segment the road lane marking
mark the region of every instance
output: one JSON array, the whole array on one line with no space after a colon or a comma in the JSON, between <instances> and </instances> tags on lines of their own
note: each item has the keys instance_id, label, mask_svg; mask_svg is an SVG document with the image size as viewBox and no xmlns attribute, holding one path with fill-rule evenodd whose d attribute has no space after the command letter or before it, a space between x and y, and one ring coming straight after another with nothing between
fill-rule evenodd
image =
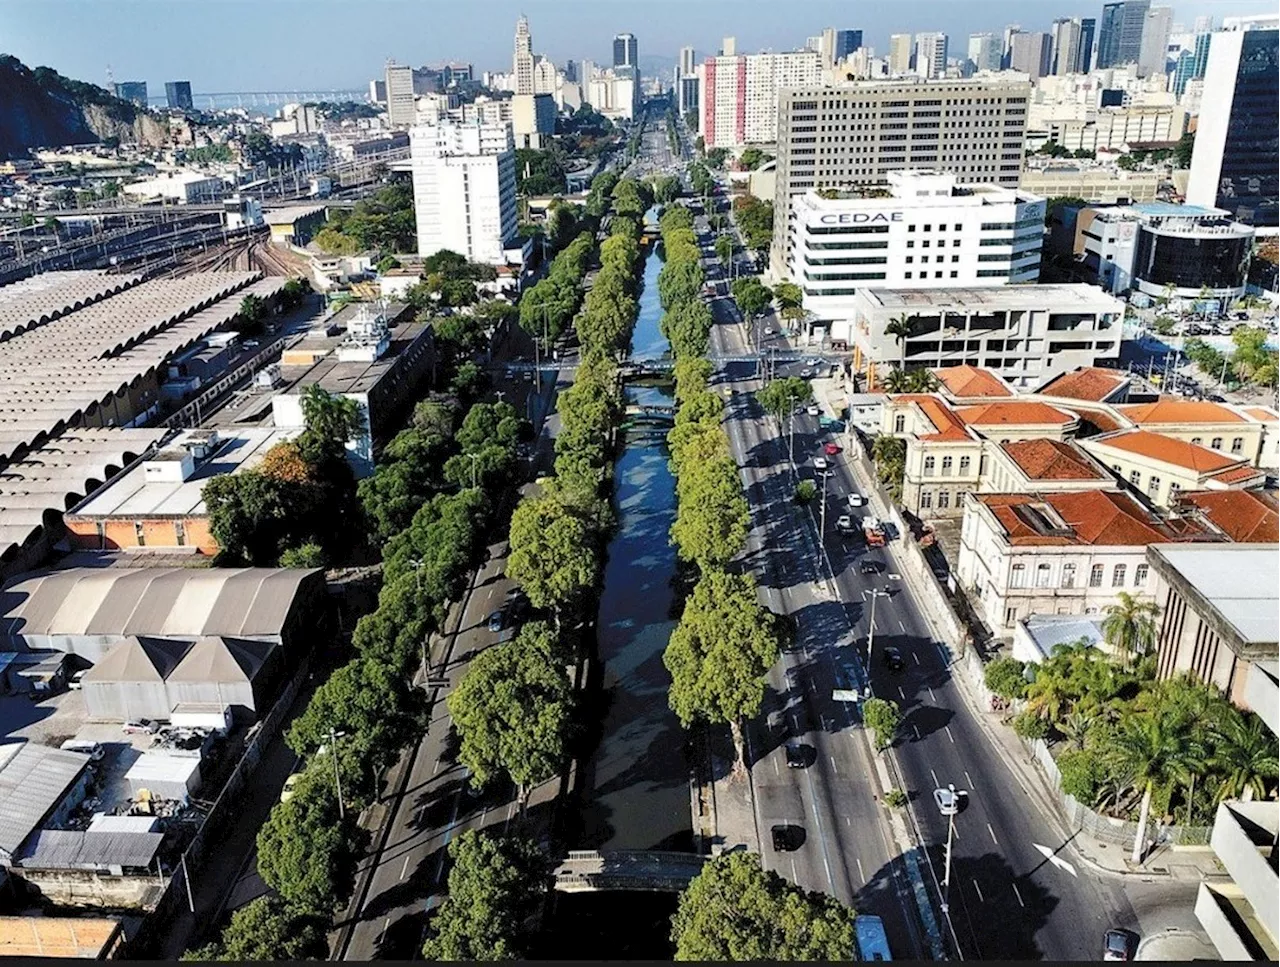
<instances>
[{"instance_id":1,"label":"road lane marking","mask_svg":"<svg viewBox=\"0 0 1280 967\"><path fill-rule=\"evenodd\" d=\"M920 666L920 660L918 654L912 651L913 660L914 659L916 664Z\"/></svg>"},{"instance_id":2,"label":"road lane marking","mask_svg":"<svg viewBox=\"0 0 1280 967\"><path fill-rule=\"evenodd\" d=\"M860 858L856 858L857 865L861 882L863 884L867 883L863 867Z\"/></svg>"},{"instance_id":3,"label":"road lane marking","mask_svg":"<svg viewBox=\"0 0 1280 967\"><path fill-rule=\"evenodd\" d=\"M902 686L898 686L898 690L900 695L901 700L905 702L905 694L903 690Z\"/></svg>"},{"instance_id":4,"label":"road lane marking","mask_svg":"<svg viewBox=\"0 0 1280 967\"><path fill-rule=\"evenodd\" d=\"M919 741L921 737L919 731L918 726L913 725L913 729L915 736L916 740Z\"/></svg>"},{"instance_id":5,"label":"road lane marking","mask_svg":"<svg viewBox=\"0 0 1280 967\"><path fill-rule=\"evenodd\" d=\"M990 835L994 843L998 846L999 844L993 829L990 823L986 823Z\"/></svg>"},{"instance_id":6,"label":"road lane marking","mask_svg":"<svg viewBox=\"0 0 1280 967\"><path fill-rule=\"evenodd\" d=\"M906 633L906 629L904 624L900 618L899 621L900 628L905 635Z\"/></svg>"},{"instance_id":7,"label":"road lane marking","mask_svg":"<svg viewBox=\"0 0 1280 967\"><path fill-rule=\"evenodd\" d=\"M969 789L972 791L975 785L969 773L965 769L965 775L969 785Z\"/></svg>"},{"instance_id":8,"label":"road lane marking","mask_svg":"<svg viewBox=\"0 0 1280 967\"><path fill-rule=\"evenodd\" d=\"M775 775L780 777L780 772L777 760L775 756L773 760L773 764L775 771Z\"/></svg>"},{"instance_id":9,"label":"road lane marking","mask_svg":"<svg viewBox=\"0 0 1280 967\"><path fill-rule=\"evenodd\" d=\"M399 879L402 881L405 879L408 864L410 859L410 855L406 855L402 869Z\"/></svg>"},{"instance_id":10,"label":"road lane marking","mask_svg":"<svg viewBox=\"0 0 1280 967\"><path fill-rule=\"evenodd\" d=\"M830 755L830 759L833 771L838 775L838 769L834 755Z\"/></svg>"},{"instance_id":11,"label":"road lane marking","mask_svg":"<svg viewBox=\"0 0 1280 967\"><path fill-rule=\"evenodd\" d=\"M1015 882L1011 884L1019 903L1021 907L1025 908L1025 903Z\"/></svg>"},{"instance_id":12,"label":"road lane marking","mask_svg":"<svg viewBox=\"0 0 1280 967\"><path fill-rule=\"evenodd\" d=\"M929 692L931 701L936 704L936 697L931 687L927 687Z\"/></svg>"},{"instance_id":13,"label":"road lane marking","mask_svg":"<svg viewBox=\"0 0 1280 967\"><path fill-rule=\"evenodd\" d=\"M941 788L935 771L931 767L930 771L934 784L935 788Z\"/></svg>"},{"instance_id":14,"label":"road lane marking","mask_svg":"<svg viewBox=\"0 0 1280 967\"><path fill-rule=\"evenodd\" d=\"M791 859L791 868L794 882L798 883L798 874L796 869L795 860L793 856Z\"/></svg>"},{"instance_id":15,"label":"road lane marking","mask_svg":"<svg viewBox=\"0 0 1280 967\"><path fill-rule=\"evenodd\" d=\"M973 885L978 895L980 902L985 902L985 899L979 886L977 881L973 879Z\"/></svg>"},{"instance_id":16,"label":"road lane marking","mask_svg":"<svg viewBox=\"0 0 1280 967\"><path fill-rule=\"evenodd\" d=\"M944 726L946 732L951 742L954 744L955 740L953 735L950 729L949 725Z\"/></svg>"}]
</instances>

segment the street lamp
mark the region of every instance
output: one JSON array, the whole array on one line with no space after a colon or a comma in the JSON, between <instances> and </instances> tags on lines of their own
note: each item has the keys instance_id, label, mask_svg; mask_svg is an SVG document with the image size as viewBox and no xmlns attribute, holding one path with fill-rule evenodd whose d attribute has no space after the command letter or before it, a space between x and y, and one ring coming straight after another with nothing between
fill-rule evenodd
<instances>
[{"instance_id":1,"label":"street lamp","mask_svg":"<svg viewBox=\"0 0 1280 967\"><path fill-rule=\"evenodd\" d=\"M427 562L419 558L413 558L408 563L415 569L418 596L421 598L422 587L421 584L421 572L423 567L425 567ZM425 634L420 642L422 654L422 674L424 681L424 688L428 675L429 667L427 649L427 638Z\"/></svg>"},{"instance_id":2,"label":"street lamp","mask_svg":"<svg viewBox=\"0 0 1280 967\"><path fill-rule=\"evenodd\" d=\"M861 591L864 601L869 595L871 600L867 658L869 668L872 660L872 652L875 629L875 613L876 599L881 596L888 597L890 596L888 592L873 588L873 589Z\"/></svg>"},{"instance_id":3,"label":"street lamp","mask_svg":"<svg viewBox=\"0 0 1280 967\"><path fill-rule=\"evenodd\" d=\"M949 815L948 832L945 850L944 871L944 877L942 883L941 911L946 916L949 912L949 885L951 866L952 852L955 824L955 816L954 812ZM956 793L954 784L950 784L948 788L952 795L952 802L954 806Z\"/></svg>"},{"instance_id":4,"label":"street lamp","mask_svg":"<svg viewBox=\"0 0 1280 967\"><path fill-rule=\"evenodd\" d=\"M340 820L345 820L345 807L342 793L336 743L337 739L347 735L346 731L336 731L333 727L329 727L328 733L330 740L329 749L333 763L335 784L338 802Z\"/></svg>"},{"instance_id":5,"label":"street lamp","mask_svg":"<svg viewBox=\"0 0 1280 967\"><path fill-rule=\"evenodd\" d=\"M821 554L825 540L825 524L827 509L827 479L833 475L833 471L827 470L820 473L822 484L820 512L820 531L819 550Z\"/></svg>"}]
</instances>

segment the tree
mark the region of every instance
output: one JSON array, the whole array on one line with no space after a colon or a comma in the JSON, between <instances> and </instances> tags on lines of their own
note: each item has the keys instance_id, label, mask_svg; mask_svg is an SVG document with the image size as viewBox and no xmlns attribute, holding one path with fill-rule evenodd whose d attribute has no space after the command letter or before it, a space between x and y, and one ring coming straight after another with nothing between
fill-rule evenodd
<instances>
[{"instance_id":1,"label":"tree","mask_svg":"<svg viewBox=\"0 0 1280 967\"><path fill-rule=\"evenodd\" d=\"M655 201L661 204L669 204L679 197L681 188L679 178L675 176L666 176L655 179L653 186L653 194Z\"/></svg>"},{"instance_id":2,"label":"tree","mask_svg":"<svg viewBox=\"0 0 1280 967\"><path fill-rule=\"evenodd\" d=\"M350 830L339 818L332 775L312 764L300 777L288 802L276 803L257 837L258 870L264 881L286 902L304 914L328 918L339 901L348 895L354 881L356 854L348 839Z\"/></svg>"},{"instance_id":3,"label":"tree","mask_svg":"<svg viewBox=\"0 0 1280 967\"><path fill-rule=\"evenodd\" d=\"M773 289L773 297L781 310L801 308L803 303L803 291L797 284L789 282L780 282Z\"/></svg>"},{"instance_id":4,"label":"tree","mask_svg":"<svg viewBox=\"0 0 1280 967\"><path fill-rule=\"evenodd\" d=\"M876 467L877 477L888 489L893 500L900 500L905 471L906 453L906 441L895 437L881 434L875 437L872 444L872 454Z\"/></svg>"},{"instance_id":5,"label":"tree","mask_svg":"<svg viewBox=\"0 0 1280 967\"><path fill-rule=\"evenodd\" d=\"M1257 714L1242 712L1227 703L1221 703L1209 728L1210 748L1208 766L1211 771L1222 776L1215 793L1215 801L1239 798L1265 798L1269 784L1277 778L1277 760L1274 736L1267 731Z\"/></svg>"},{"instance_id":6,"label":"tree","mask_svg":"<svg viewBox=\"0 0 1280 967\"><path fill-rule=\"evenodd\" d=\"M776 378L756 393L757 400L766 413L780 420L788 416L793 409L806 405L813 397L813 390L809 381L796 377Z\"/></svg>"},{"instance_id":7,"label":"tree","mask_svg":"<svg viewBox=\"0 0 1280 967\"><path fill-rule=\"evenodd\" d=\"M749 171L755 170L766 161L771 160L771 156L763 152L757 147L752 146L745 149L739 159L739 164L742 169Z\"/></svg>"},{"instance_id":8,"label":"tree","mask_svg":"<svg viewBox=\"0 0 1280 967\"><path fill-rule=\"evenodd\" d=\"M1132 153L1128 154L1122 154L1116 161L1117 166L1124 170L1134 170L1139 166L1139 162Z\"/></svg>"},{"instance_id":9,"label":"tree","mask_svg":"<svg viewBox=\"0 0 1280 967\"><path fill-rule=\"evenodd\" d=\"M894 368L883 378L883 386L886 392L893 394L912 392L912 379L909 373L901 368Z\"/></svg>"},{"instance_id":10,"label":"tree","mask_svg":"<svg viewBox=\"0 0 1280 967\"><path fill-rule=\"evenodd\" d=\"M306 430L295 440L300 453L310 465L317 467L344 459L347 443L362 434L364 423L359 404L352 398L338 394L331 394L317 384L311 384L303 393L301 403Z\"/></svg>"},{"instance_id":11,"label":"tree","mask_svg":"<svg viewBox=\"0 0 1280 967\"><path fill-rule=\"evenodd\" d=\"M733 281L731 289L734 298L744 315L750 320L764 311L770 304L772 300L772 292L754 277L748 277Z\"/></svg>"},{"instance_id":12,"label":"tree","mask_svg":"<svg viewBox=\"0 0 1280 967\"><path fill-rule=\"evenodd\" d=\"M296 909L276 896L267 895L256 898L234 912L229 924L218 941L184 954L182 959L198 961L295 961L324 958L327 950L323 919Z\"/></svg>"},{"instance_id":13,"label":"tree","mask_svg":"<svg viewBox=\"0 0 1280 967\"><path fill-rule=\"evenodd\" d=\"M727 235L720 235L716 238L715 245L715 251L717 256L724 265L728 266L731 262L735 249L735 245L731 236Z\"/></svg>"},{"instance_id":14,"label":"tree","mask_svg":"<svg viewBox=\"0 0 1280 967\"><path fill-rule=\"evenodd\" d=\"M865 724L874 732L877 749L882 750L888 748L892 743L902 720L901 713L896 703L890 700L873 698L866 701L863 706L863 717Z\"/></svg>"},{"instance_id":15,"label":"tree","mask_svg":"<svg viewBox=\"0 0 1280 967\"><path fill-rule=\"evenodd\" d=\"M683 560L696 562L701 569L724 566L744 549L750 522L749 508L742 489L737 463L726 453L710 461L687 464L681 467L675 484L678 500L676 518L670 529L671 538ZM706 394L719 403L713 394Z\"/></svg>"},{"instance_id":16,"label":"tree","mask_svg":"<svg viewBox=\"0 0 1280 967\"><path fill-rule=\"evenodd\" d=\"M463 832L447 846L452 863L448 878L447 896L430 922L431 935L424 943L422 954L427 961L505 961L525 959L536 930L535 917L552 882L551 865L546 856L532 840L518 836L502 837L470 829Z\"/></svg>"},{"instance_id":17,"label":"tree","mask_svg":"<svg viewBox=\"0 0 1280 967\"><path fill-rule=\"evenodd\" d=\"M692 591L662 658L672 678L668 701L685 727L699 721L730 724L739 763L743 763L744 749L741 721L759 711L764 697L765 675L776 659L783 642L783 631L775 616L760 606L754 581L749 575L730 574L716 569L704 572Z\"/></svg>"},{"instance_id":18,"label":"tree","mask_svg":"<svg viewBox=\"0 0 1280 967\"><path fill-rule=\"evenodd\" d=\"M900 350L899 369L905 369L906 349L906 340L913 334L916 316L909 316L904 313L891 319L885 326L885 334L893 337Z\"/></svg>"},{"instance_id":19,"label":"tree","mask_svg":"<svg viewBox=\"0 0 1280 967\"><path fill-rule=\"evenodd\" d=\"M308 542L288 549L280 555L279 566L285 568L322 568L326 566L326 556L323 549L318 543Z\"/></svg>"},{"instance_id":20,"label":"tree","mask_svg":"<svg viewBox=\"0 0 1280 967\"><path fill-rule=\"evenodd\" d=\"M712 857L680 896L678 908L672 919L671 938L676 947L676 961L848 961L852 956L854 948L854 911L829 895L804 890L771 871L763 871L758 853L734 852Z\"/></svg>"},{"instance_id":21,"label":"tree","mask_svg":"<svg viewBox=\"0 0 1280 967\"><path fill-rule=\"evenodd\" d=\"M549 493L520 501L511 518L507 575L521 585L535 607L554 609L557 613L594 585L599 568L596 550L596 537L589 523L557 493Z\"/></svg>"},{"instance_id":22,"label":"tree","mask_svg":"<svg viewBox=\"0 0 1280 967\"><path fill-rule=\"evenodd\" d=\"M572 709L572 693L554 631L543 621L527 624L514 641L485 650L475 658L456 689L447 698L448 707L461 739L459 760L469 769L477 786L485 786L499 771L507 774L517 786L519 807L523 814L531 788L557 775L567 756L566 745Z\"/></svg>"},{"instance_id":23,"label":"tree","mask_svg":"<svg viewBox=\"0 0 1280 967\"><path fill-rule=\"evenodd\" d=\"M1154 602L1141 599L1122 591L1117 594L1117 604L1106 607L1102 628L1105 639L1119 657L1123 666L1129 667L1135 657L1140 657L1150 651L1155 644L1157 632L1155 620L1161 610Z\"/></svg>"},{"instance_id":24,"label":"tree","mask_svg":"<svg viewBox=\"0 0 1280 967\"><path fill-rule=\"evenodd\" d=\"M1182 136L1174 149L1174 159L1178 169L1190 169L1195 139L1195 132L1189 132Z\"/></svg>"},{"instance_id":25,"label":"tree","mask_svg":"<svg viewBox=\"0 0 1280 967\"><path fill-rule=\"evenodd\" d=\"M1015 700L1023 697L1026 691L1027 683L1025 679L1025 663L1020 660L1009 657L1003 657L990 662L984 671L984 684L994 695L1010 700Z\"/></svg>"}]
</instances>

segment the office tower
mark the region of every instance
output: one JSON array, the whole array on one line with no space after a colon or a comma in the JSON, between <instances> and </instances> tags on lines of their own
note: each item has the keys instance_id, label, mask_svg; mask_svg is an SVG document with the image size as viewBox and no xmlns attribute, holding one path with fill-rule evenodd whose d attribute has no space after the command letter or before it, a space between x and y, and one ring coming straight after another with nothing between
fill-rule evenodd
<instances>
[{"instance_id":1,"label":"office tower","mask_svg":"<svg viewBox=\"0 0 1280 967\"><path fill-rule=\"evenodd\" d=\"M165 84L167 106L172 109L178 109L189 110L194 108L190 81L170 81Z\"/></svg>"},{"instance_id":2,"label":"office tower","mask_svg":"<svg viewBox=\"0 0 1280 967\"><path fill-rule=\"evenodd\" d=\"M385 66L385 82L388 122L393 127L414 125L416 112L413 68L407 65L399 65L389 60Z\"/></svg>"},{"instance_id":3,"label":"office tower","mask_svg":"<svg viewBox=\"0 0 1280 967\"><path fill-rule=\"evenodd\" d=\"M1194 23L1193 32L1197 34L1205 33L1209 33L1213 31L1213 17L1210 15L1203 15L1196 18Z\"/></svg>"},{"instance_id":4,"label":"office tower","mask_svg":"<svg viewBox=\"0 0 1280 967\"><path fill-rule=\"evenodd\" d=\"M835 38L834 61L838 63L848 57L856 50L863 46L863 34L862 30L845 29L836 32Z\"/></svg>"},{"instance_id":5,"label":"office tower","mask_svg":"<svg viewBox=\"0 0 1280 967\"><path fill-rule=\"evenodd\" d=\"M1174 72L1172 90L1179 97L1185 93L1187 85L1190 81L1204 79L1212 36L1210 32L1195 34L1193 50L1183 50L1180 54Z\"/></svg>"},{"instance_id":6,"label":"office tower","mask_svg":"<svg viewBox=\"0 0 1280 967\"><path fill-rule=\"evenodd\" d=\"M1081 18L1080 36L1078 52L1078 58L1075 69L1076 73L1088 74L1092 68L1095 37L1096 22L1095 18Z\"/></svg>"},{"instance_id":7,"label":"office tower","mask_svg":"<svg viewBox=\"0 0 1280 967\"><path fill-rule=\"evenodd\" d=\"M1277 117L1280 112L1280 33L1272 16L1269 23L1255 24L1245 19L1227 18L1223 30L1212 34L1205 73L1202 104L1213 108L1200 114L1186 196L1187 203L1226 209L1238 221L1259 226L1276 227L1280 178L1277 174L1277 157L1280 151Z\"/></svg>"},{"instance_id":8,"label":"office tower","mask_svg":"<svg viewBox=\"0 0 1280 967\"><path fill-rule=\"evenodd\" d=\"M1167 53L1172 25L1172 7L1151 7L1147 14L1140 49L1138 64L1138 76L1144 77L1156 74L1164 74L1167 70Z\"/></svg>"},{"instance_id":9,"label":"office tower","mask_svg":"<svg viewBox=\"0 0 1280 967\"><path fill-rule=\"evenodd\" d=\"M1005 69L1009 68L1012 49L1012 39L1015 34L1021 32L1021 28L1019 24L1010 24L1005 27L1003 33L1003 42L1001 58L1001 68Z\"/></svg>"},{"instance_id":10,"label":"office tower","mask_svg":"<svg viewBox=\"0 0 1280 967\"><path fill-rule=\"evenodd\" d=\"M889 171L928 168L955 174L958 184L995 184L1016 189L1021 173L1030 83L1005 76L987 75L975 79L926 81L918 78L796 86L779 91L777 105L777 148L774 232L771 254L771 268L780 278L786 274L794 241L790 234L792 197L809 189L886 184ZM846 120L859 115L877 117L881 124L861 130ZM822 130L824 152L816 152L814 139ZM942 119L943 103L950 112L944 137Z\"/></svg>"},{"instance_id":11,"label":"office tower","mask_svg":"<svg viewBox=\"0 0 1280 967\"><path fill-rule=\"evenodd\" d=\"M638 69L638 44L635 36L630 33L616 34L613 43L613 67L629 66Z\"/></svg>"},{"instance_id":12,"label":"office tower","mask_svg":"<svg viewBox=\"0 0 1280 967\"><path fill-rule=\"evenodd\" d=\"M515 94L535 94L534 77L534 68L535 60L532 48L532 39L527 19L522 16L517 21L514 44L513 72L515 76Z\"/></svg>"},{"instance_id":13,"label":"office tower","mask_svg":"<svg viewBox=\"0 0 1280 967\"><path fill-rule=\"evenodd\" d=\"M565 80L572 83L578 82L579 78L577 65L574 60L570 59L565 62L564 73Z\"/></svg>"},{"instance_id":14,"label":"office tower","mask_svg":"<svg viewBox=\"0 0 1280 967\"><path fill-rule=\"evenodd\" d=\"M448 117L436 124L415 126L410 133L412 172L419 255L427 256L443 249L454 251L475 262L496 265L505 264L504 250L518 239L514 142L508 121L457 121Z\"/></svg>"},{"instance_id":15,"label":"office tower","mask_svg":"<svg viewBox=\"0 0 1280 967\"><path fill-rule=\"evenodd\" d=\"M1138 63L1142 47L1142 39L1151 0L1121 0L1116 2L1104 4L1099 29L1096 67L1103 68Z\"/></svg>"},{"instance_id":16,"label":"office tower","mask_svg":"<svg viewBox=\"0 0 1280 967\"><path fill-rule=\"evenodd\" d=\"M721 56L736 56L736 38L731 36L723 37L720 53Z\"/></svg>"},{"instance_id":17,"label":"office tower","mask_svg":"<svg viewBox=\"0 0 1280 967\"><path fill-rule=\"evenodd\" d=\"M147 83L143 81L123 81L114 83L114 96L129 101L141 107L147 107L148 102Z\"/></svg>"},{"instance_id":18,"label":"office tower","mask_svg":"<svg viewBox=\"0 0 1280 967\"><path fill-rule=\"evenodd\" d=\"M385 106L386 100L386 86L385 79L375 79L370 81L369 88L369 98L372 103Z\"/></svg>"},{"instance_id":19,"label":"office tower","mask_svg":"<svg viewBox=\"0 0 1280 967\"><path fill-rule=\"evenodd\" d=\"M913 49L913 37L909 34L895 34L890 37L889 52L888 57L890 74L895 76L906 75L911 69L911 65Z\"/></svg>"},{"instance_id":20,"label":"office tower","mask_svg":"<svg viewBox=\"0 0 1280 967\"><path fill-rule=\"evenodd\" d=\"M915 70L918 75L927 79L936 79L945 75L947 60L948 35L937 32L916 34L915 49Z\"/></svg>"},{"instance_id":21,"label":"office tower","mask_svg":"<svg viewBox=\"0 0 1280 967\"><path fill-rule=\"evenodd\" d=\"M1002 52L1001 47L1001 39L994 34L989 32L970 35L968 45L968 60L972 63L974 71L996 71L1001 69Z\"/></svg>"},{"instance_id":22,"label":"office tower","mask_svg":"<svg viewBox=\"0 0 1280 967\"><path fill-rule=\"evenodd\" d=\"M822 78L822 58L818 51L806 50L783 53L709 57L704 61L700 108L702 117L701 132L707 148L773 143L777 136L777 99L782 88L819 84Z\"/></svg>"},{"instance_id":23,"label":"office tower","mask_svg":"<svg viewBox=\"0 0 1280 967\"><path fill-rule=\"evenodd\" d=\"M1081 39L1081 24L1079 19L1060 18L1054 21L1051 27L1052 49L1050 74L1060 76L1076 72L1079 59L1079 47Z\"/></svg>"},{"instance_id":24,"label":"office tower","mask_svg":"<svg viewBox=\"0 0 1280 967\"><path fill-rule=\"evenodd\" d=\"M1010 61L1009 65L1010 69L1026 73L1035 79L1045 76L1047 72L1046 67L1052 56L1052 35L1035 32L1020 32L1011 35Z\"/></svg>"},{"instance_id":25,"label":"office tower","mask_svg":"<svg viewBox=\"0 0 1280 967\"><path fill-rule=\"evenodd\" d=\"M687 76L693 74L696 70L696 56L695 49L691 46L686 46L679 49L678 66L679 76Z\"/></svg>"}]
</instances>

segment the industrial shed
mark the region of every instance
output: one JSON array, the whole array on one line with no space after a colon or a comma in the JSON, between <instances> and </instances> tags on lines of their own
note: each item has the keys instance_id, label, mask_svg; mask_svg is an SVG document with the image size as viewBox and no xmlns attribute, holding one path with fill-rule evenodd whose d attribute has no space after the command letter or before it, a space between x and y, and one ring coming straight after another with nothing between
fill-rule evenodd
<instances>
[{"instance_id":1,"label":"industrial shed","mask_svg":"<svg viewBox=\"0 0 1280 967\"><path fill-rule=\"evenodd\" d=\"M89 718L111 721L124 721L143 718L167 720L172 707L167 690L166 679L175 670L192 646L188 642L132 636L113 646L99 662L82 676L82 687Z\"/></svg>"},{"instance_id":2,"label":"industrial shed","mask_svg":"<svg viewBox=\"0 0 1280 967\"><path fill-rule=\"evenodd\" d=\"M72 568L35 574L12 581L0 593L0 651L62 650L97 664L112 647L130 638L165 638L190 642L208 636L265 641L281 645L284 658L310 650L316 627L323 621L327 605L323 575L319 569L225 568Z\"/></svg>"},{"instance_id":3,"label":"industrial shed","mask_svg":"<svg viewBox=\"0 0 1280 967\"><path fill-rule=\"evenodd\" d=\"M19 747L0 768L0 865L11 866L21 846L31 833L43 825L57 825L64 822L83 798L88 778L89 757L81 754L28 744Z\"/></svg>"},{"instance_id":4,"label":"industrial shed","mask_svg":"<svg viewBox=\"0 0 1280 967\"><path fill-rule=\"evenodd\" d=\"M273 642L226 638L221 636L207 636L199 639L192 645L178 665L166 678L166 689L170 711L179 705L203 705L230 706L234 715L240 718L254 718L264 698L265 670L277 647Z\"/></svg>"},{"instance_id":5,"label":"industrial shed","mask_svg":"<svg viewBox=\"0 0 1280 967\"><path fill-rule=\"evenodd\" d=\"M201 784L200 759L194 756L171 755L159 752L143 752L127 772L125 778L129 785L132 799L140 799L142 790L147 790L153 799L168 799L186 802L199 790Z\"/></svg>"}]
</instances>

